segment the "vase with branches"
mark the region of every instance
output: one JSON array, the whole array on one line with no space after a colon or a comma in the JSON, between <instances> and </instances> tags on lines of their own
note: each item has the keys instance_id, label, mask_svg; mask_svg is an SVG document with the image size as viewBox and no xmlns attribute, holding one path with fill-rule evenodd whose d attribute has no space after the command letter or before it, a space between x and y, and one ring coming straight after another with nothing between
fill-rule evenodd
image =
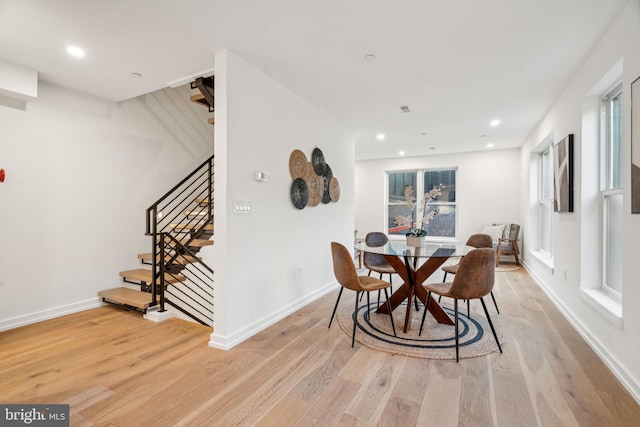
<instances>
[{"instance_id":1,"label":"vase with branches","mask_svg":"<svg viewBox=\"0 0 640 427\"><path fill-rule=\"evenodd\" d=\"M416 212L416 201L414 198L412 185L407 185L404 190L404 194L407 206L410 210L410 214L406 216L401 215L397 215L394 220L394 224L398 226L407 226L409 229L405 236L421 237L426 235L426 227L433 218L439 213L436 209L429 212L429 203L440 196L442 191L441 187L434 187L424 195ZM414 222L414 212L417 216ZM421 215L419 222L417 215Z\"/></svg>"}]
</instances>

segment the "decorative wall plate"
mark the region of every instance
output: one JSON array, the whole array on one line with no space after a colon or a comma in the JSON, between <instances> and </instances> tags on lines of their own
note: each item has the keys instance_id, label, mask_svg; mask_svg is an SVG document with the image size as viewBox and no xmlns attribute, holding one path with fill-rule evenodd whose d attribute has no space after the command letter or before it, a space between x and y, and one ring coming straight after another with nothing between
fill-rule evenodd
<instances>
[{"instance_id":1,"label":"decorative wall plate","mask_svg":"<svg viewBox=\"0 0 640 427\"><path fill-rule=\"evenodd\" d=\"M312 160L313 168L316 174L320 176L324 175L326 164L324 156L322 152L319 148L314 148L312 155Z\"/></svg>"},{"instance_id":2,"label":"decorative wall plate","mask_svg":"<svg viewBox=\"0 0 640 427\"><path fill-rule=\"evenodd\" d=\"M323 176L324 186L324 190L322 199L322 203L327 204L331 202L331 198L329 192L329 183L331 179L333 176L332 171L329 165L325 163L325 170Z\"/></svg>"},{"instance_id":3,"label":"decorative wall plate","mask_svg":"<svg viewBox=\"0 0 640 427\"><path fill-rule=\"evenodd\" d=\"M306 183L303 178L296 178L293 182L291 188L291 198L293 203L295 207L299 209L303 209L307 205L309 197L308 188Z\"/></svg>"},{"instance_id":4,"label":"decorative wall plate","mask_svg":"<svg viewBox=\"0 0 640 427\"><path fill-rule=\"evenodd\" d=\"M335 202L334 203L338 201L340 197L340 186L337 178L333 176L330 180L329 185L329 193L331 202Z\"/></svg>"},{"instance_id":5,"label":"decorative wall plate","mask_svg":"<svg viewBox=\"0 0 640 427\"><path fill-rule=\"evenodd\" d=\"M304 178L308 173L309 163L307 158L305 154L301 151L296 149L291 153L289 161L289 168L292 179L300 178Z\"/></svg>"},{"instance_id":6,"label":"decorative wall plate","mask_svg":"<svg viewBox=\"0 0 640 427\"><path fill-rule=\"evenodd\" d=\"M321 202L324 192L324 178L316 174L314 170L311 162L310 161L305 180L308 186L309 194L309 198L307 206L312 207L317 206Z\"/></svg>"}]
</instances>

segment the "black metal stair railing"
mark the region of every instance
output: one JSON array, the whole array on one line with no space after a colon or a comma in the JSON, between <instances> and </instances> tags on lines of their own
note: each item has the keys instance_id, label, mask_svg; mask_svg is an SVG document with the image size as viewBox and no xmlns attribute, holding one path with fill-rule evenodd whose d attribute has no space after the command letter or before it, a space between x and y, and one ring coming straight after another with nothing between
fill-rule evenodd
<instances>
[{"instance_id":1,"label":"black metal stair railing","mask_svg":"<svg viewBox=\"0 0 640 427\"><path fill-rule=\"evenodd\" d=\"M170 305L196 321L205 325L213 326L213 270L196 255L213 234L213 205L214 155L203 163L146 210L146 234L152 237L151 267L154 273L151 289L151 305L160 305L160 311L165 311L165 303Z\"/></svg>"}]
</instances>

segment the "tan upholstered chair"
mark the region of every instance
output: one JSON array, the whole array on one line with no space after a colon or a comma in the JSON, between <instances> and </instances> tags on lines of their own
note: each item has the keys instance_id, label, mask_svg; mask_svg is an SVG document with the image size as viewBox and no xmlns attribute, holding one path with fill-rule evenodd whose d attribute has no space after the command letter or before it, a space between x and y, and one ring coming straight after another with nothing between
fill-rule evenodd
<instances>
[{"instance_id":1,"label":"tan upholstered chair","mask_svg":"<svg viewBox=\"0 0 640 427\"><path fill-rule=\"evenodd\" d=\"M333 263L334 274L341 287L329 324L329 329L335 315L342 292L346 288L356 292L355 305L353 320L352 347L354 347L356 326L356 316L358 308L359 297L361 292L367 292L367 301L369 304L369 292L374 291L384 290L394 335L396 334L392 311L389 301L387 290L390 286L390 283L379 279L367 276L358 276L354 261L346 247L336 242L331 242L331 248Z\"/></svg>"},{"instance_id":2,"label":"tan upholstered chair","mask_svg":"<svg viewBox=\"0 0 640 427\"><path fill-rule=\"evenodd\" d=\"M359 269L361 269L363 265L363 252L357 249L354 249L354 258L357 258L358 260ZM357 237L358 229L354 230L354 244L356 245L363 241L362 240L362 239Z\"/></svg>"},{"instance_id":3,"label":"tan upholstered chair","mask_svg":"<svg viewBox=\"0 0 640 427\"><path fill-rule=\"evenodd\" d=\"M459 351L458 300L480 299L489 324L499 349L502 354L501 347L484 301L483 297L491 292L494 284L496 252L491 248L481 248L473 250L463 257L458 265L457 271L452 282L428 284L424 287L428 291L426 307L423 314L419 335L422 333L427 310L432 293L454 299L456 360L459 361Z\"/></svg>"},{"instance_id":4,"label":"tan upholstered chair","mask_svg":"<svg viewBox=\"0 0 640 427\"><path fill-rule=\"evenodd\" d=\"M516 224L506 224L504 232L502 237L498 239L498 243L496 249L497 254L496 259L496 267L498 266L502 255L513 255L518 266L520 265L519 256L518 237L520 229L520 225Z\"/></svg>"},{"instance_id":5,"label":"tan upholstered chair","mask_svg":"<svg viewBox=\"0 0 640 427\"><path fill-rule=\"evenodd\" d=\"M473 234L467 239L466 245L476 248L493 248L493 240L491 236L486 234ZM446 281L447 274L456 274L459 264L452 265L448 265L441 268L444 272L443 282L447 282ZM497 312L499 315L499 310L492 290L490 294ZM470 311L469 302L467 299L467 305L468 317L470 317ZM440 302L441 297L439 297Z\"/></svg>"}]
</instances>

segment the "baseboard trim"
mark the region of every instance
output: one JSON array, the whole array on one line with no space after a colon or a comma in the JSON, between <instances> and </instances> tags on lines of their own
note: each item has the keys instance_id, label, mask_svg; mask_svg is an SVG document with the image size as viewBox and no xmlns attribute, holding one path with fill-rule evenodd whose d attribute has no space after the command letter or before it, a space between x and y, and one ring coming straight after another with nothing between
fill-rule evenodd
<instances>
[{"instance_id":1,"label":"baseboard trim","mask_svg":"<svg viewBox=\"0 0 640 427\"><path fill-rule=\"evenodd\" d=\"M560 300L556 296L543 280L532 271L526 263L522 263L527 271L560 312L601 359L628 391L638 404L640 404L640 382L620 363L618 359L603 346L597 338L590 333L568 307Z\"/></svg>"},{"instance_id":2,"label":"baseboard trim","mask_svg":"<svg viewBox=\"0 0 640 427\"><path fill-rule=\"evenodd\" d=\"M334 291L340 285L335 281L328 285L286 306L279 310L256 321L244 328L228 336L224 336L213 332L210 337L209 346L215 348L223 350L229 350L252 336L283 319L303 307L315 301L330 292Z\"/></svg>"},{"instance_id":3,"label":"baseboard trim","mask_svg":"<svg viewBox=\"0 0 640 427\"><path fill-rule=\"evenodd\" d=\"M4 320L0 320L0 332L32 324L66 315L102 306L102 299L98 297L86 300L37 312Z\"/></svg>"}]
</instances>

